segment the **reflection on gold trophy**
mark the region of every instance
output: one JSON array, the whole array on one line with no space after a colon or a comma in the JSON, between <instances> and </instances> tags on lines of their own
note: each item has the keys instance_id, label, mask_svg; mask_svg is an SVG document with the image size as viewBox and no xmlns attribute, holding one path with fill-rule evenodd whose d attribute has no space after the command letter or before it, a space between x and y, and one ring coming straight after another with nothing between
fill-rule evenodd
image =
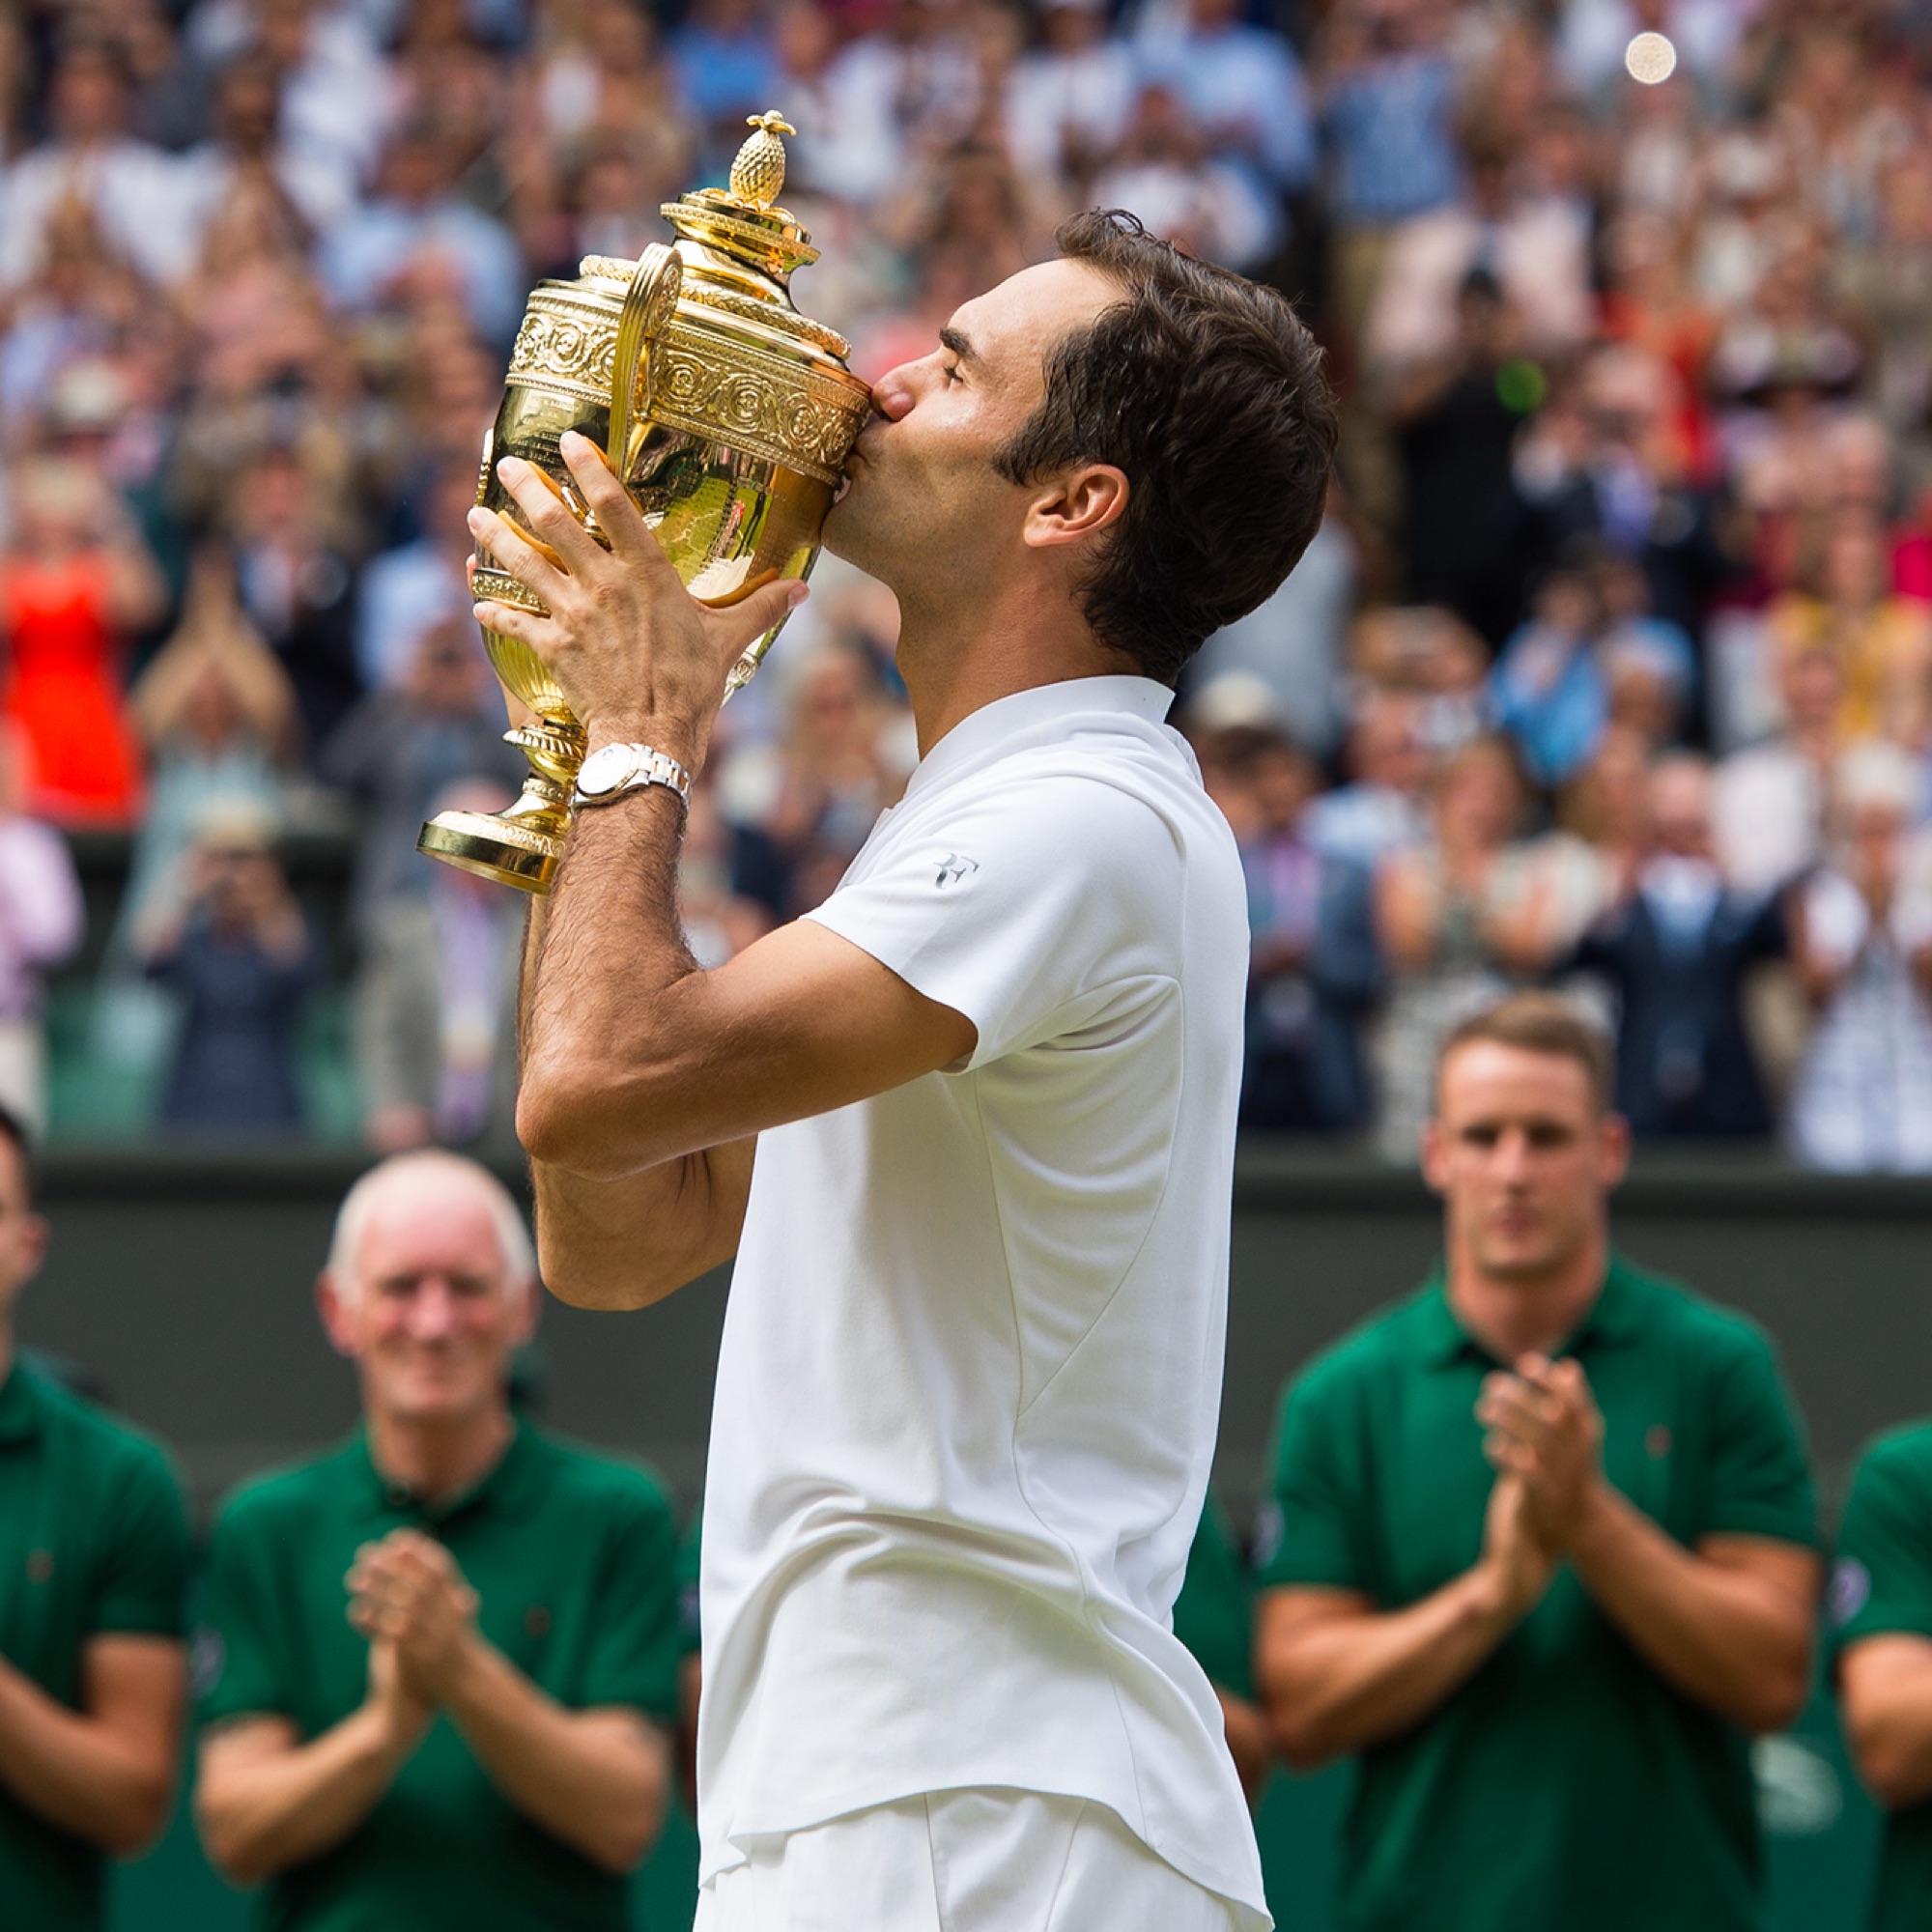
<instances>
[{"instance_id":1,"label":"reflection on gold trophy","mask_svg":"<svg viewBox=\"0 0 1932 1932\"><path fill-rule=\"evenodd\" d=\"M495 475L497 460L514 453L551 479L581 523L597 531L561 461L558 438L572 428L600 445L692 593L712 606L728 605L777 578L808 575L847 452L870 412L869 389L846 369L844 338L797 312L787 291L791 271L817 259L807 235L777 202L786 163L780 133L794 131L774 112L758 117L732 168L728 190L697 190L662 209L678 241L646 249L639 262L587 256L575 282L544 281L531 295L513 350L500 411L485 440L478 501L514 519L517 509ZM585 736L537 656L512 638L486 632L488 652L501 682L537 719L508 733L532 767L520 799L501 814L445 811L425 824L417 846L434 857L535 893L548 892L560 855ZM482 552L475 576L475 596L542 611L532 594ZM732 691L752 676L777 629L752 645L731 674Z\"/></svg>"}]
</instances>

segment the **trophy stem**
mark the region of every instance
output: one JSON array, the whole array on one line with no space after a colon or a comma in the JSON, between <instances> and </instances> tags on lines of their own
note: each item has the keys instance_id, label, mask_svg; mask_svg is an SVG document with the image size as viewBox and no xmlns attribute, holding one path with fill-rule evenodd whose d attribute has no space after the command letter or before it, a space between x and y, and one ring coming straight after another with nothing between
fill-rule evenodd
<instances>
[{"instance_id":1,"label":"trophy stem","mask_svg":"<svg viewBox=\"0 0 1932 1932\"><path fill-rule=\"evenodd\" d=\"M547 895L553 884L570 820L570 802L586 747L583 733L574 724L548 719L504 733L505 741L522 749L532 767L520 797L500 814L449 810L437 814L424 825L416 848L448 864L539 895Z\"/></svg>"}]
</instances>

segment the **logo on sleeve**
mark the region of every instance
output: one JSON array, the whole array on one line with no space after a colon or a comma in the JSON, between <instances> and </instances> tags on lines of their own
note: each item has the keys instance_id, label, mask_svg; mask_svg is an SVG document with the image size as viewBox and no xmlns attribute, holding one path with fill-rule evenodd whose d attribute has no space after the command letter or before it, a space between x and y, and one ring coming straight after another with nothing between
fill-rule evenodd
<instances>
[{"instance_id":1,"label":"logo on sleeve","mask_svg":"<svg viewBox=\"0 0 1932 1932\"><path fill-rule=\"evenodd\" d=\"M1848 1557L1840 1560L1833 1569L1828 1591L1828 1606L1833 1622L1841 1628L1849 1624L1865 1605L1871 1595L1871 1579L1867 1568L1858 1559Z\"/></svg>"},{"instance_id":2,"label":"logo on sleeve","mask_svg":"<svg viewBox=\"0 0 1932 1932\"><path fill-rule=\"evenodd\" d=\"M936 888L942 889L958 882L979 869L978 862L953 852L937 861Z\"/></svg>"}]
</instances>

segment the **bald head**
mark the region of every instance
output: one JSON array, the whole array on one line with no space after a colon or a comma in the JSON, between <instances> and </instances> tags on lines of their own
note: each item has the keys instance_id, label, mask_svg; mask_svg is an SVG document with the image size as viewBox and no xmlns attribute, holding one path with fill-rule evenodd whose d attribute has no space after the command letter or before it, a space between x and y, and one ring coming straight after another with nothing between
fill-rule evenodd
<instances>
[{"instance_id":1,"label":"bald head","mask_svg":"<svg viewBox=\"0 0 1932 1932\"><path fill-rule=\"evenodd\" d=\"M534 1252L521 1209L502 1183L477 1162L446 1151L431 1149L397 1154L372 1168L352 1186L338 1209L326 1266L339 1295L350 1299L360 1293L366 1237L374 1222L433 1222L483 1210L493 1227L505 1288L528 1293L538 1278Z\"/></svg>"}]
</instances>

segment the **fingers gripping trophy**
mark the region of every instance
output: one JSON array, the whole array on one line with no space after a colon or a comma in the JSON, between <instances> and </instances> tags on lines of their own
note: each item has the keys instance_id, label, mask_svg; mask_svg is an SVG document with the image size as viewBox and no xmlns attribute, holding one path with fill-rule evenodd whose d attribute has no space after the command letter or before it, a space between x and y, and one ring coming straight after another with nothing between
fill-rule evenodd
<instances>
[{"instance_id":1,"label":"fingers gripping trophy","mask_svg":"<svg viewBox=\"0 0 1932 1932\"><path fill-rule=\"evenodd\" d=\"M503 456L527 460L592 535L602 538L559 454L559 438L573 429L599 446L692 594L716 609L738 602L776 579L808 576L847 453L870 412L869 389L846 368L849 346L837 332L798 313L787 291L791 272L818 259L805 232L778 202L786 164L781 134L795 131L775 112L755 117L724 189L699 189L662 209L678 240L647 248L638 262L586 256L574 282L546 280L532 292L511 355L502 404L485 440L477 501L515 522L516 508L496 473ZM561 854L585 738L550 671L527 645L493 630L485 640L500 683L535 717L506 733L531 765L521 798L500 814L445 810L424 825L417 846L437 859L538 894L548 893ZM486 552L477 554L474 596L547 615L539 599ZM731 674L727 694L752 677L778 626L748 647ZM525 532L553 562L556 553Z\"/></svg>"}]
</instances>

